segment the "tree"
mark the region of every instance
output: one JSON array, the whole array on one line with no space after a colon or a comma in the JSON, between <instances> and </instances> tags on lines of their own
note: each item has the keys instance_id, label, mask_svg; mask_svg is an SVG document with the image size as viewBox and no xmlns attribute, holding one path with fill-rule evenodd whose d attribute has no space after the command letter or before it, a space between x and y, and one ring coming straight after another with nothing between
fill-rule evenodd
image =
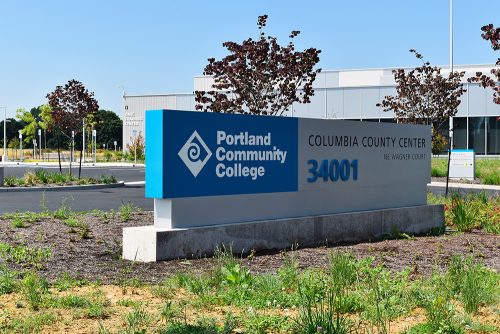
<instances>
[{"instance_id":1,"label":"tree","mask_svg":"<svg viewBox=\"0 0 500 334\"><path fill-rule=\"evenodd\" d=\"M106 147L109 148L113 146L115 141L117 142L117 146L121 147L122 143L122 139L123 123L121 119L117 114L112 111L104 110L100 109L102 110L98 110L94 117L95 121L95 126L97 138L98 138L100 143L106 144Z\"/></svg>"},{"instance_id":2,"label":"tree","mask_svg":"<svg viewBox=\"0 0 500 334\"><path fill-rule=\"evenodd\" d=\"M294 38L299 35L300 31L292 31L289 36L290 40L286 46L279 45L276 37L266 36L264 30L268 16L264 15L258 18L259 37L256 41L250 38L239 44L235 42L223 42L223 46L231 53L218 62L213 58L209 58L203 74L214 77L213 91L195 91L196 110L232 113L242 113L272 115L280 115L295 102L304 103L310 103L310 97L314 95L312 84L321 69L313 70L314 66L318 63L320 50L309 48L301 52L295 51Z\"/></svg>"},{"instance_id":3,"label":"tree","mask_svg":"<svg viewBox=\"0 0 500 334\"><path fill-rule=\"evenodd\" d=\"M422 61L422 65L410 71L400 69L392 70L396 83L397 96L386 96L382 102L376 105L382 107L384 111L394 111L397 120L401 123L424 124L432 126L433 151L436 152L438 145L442 145L443 137L440 132L443 126L448 124L449 119L457 113L460 102L460 98L465 91L461 80L466 72L452 72L446 77L442 75L440 68L431 66L429 62L425 62L422 55L411 48L410 52L415 54L416 58Z\"/></svg>"},{"instance_id":4,"label":"tree","mask_svg":"<svg viewBox=\"0 0 500 334\"><path fill-rule=\"evenodd\" d=\"M394 110L397 121L403 123L424 124L432 126L432 153L438 152L443 145L444 137L440 132L443 125L447 125L450 118L457 114L460 101L460 97L466 92L461 81L466 72L450 72L447 78L441 74L441 69L437 67L432 67L429 62L424 62L421 54L412 49L409 51L415 54L416 58L422 60L422 65L412 70L407 72L403 69L392 70L396 83L397 96L385 96L384 100L376 105L383 107L384 111ZM448 187L449 171L451 152L451 141L449 141L447 178L445 195L447 198L448 192Z\"/></svg>"},{"instance_id":5,"label":"tree","mask_svg":"<svg viewBox=\"0 0 500 334\"><path fill-rule=\"evenodd\" d=\"M491 70L491 76L483 74L482 72L477 72L476 76L468 79L469 82L478 82L485 88L490 87L494 90L493 99L494 103L500 104L500 68L495 68ZM493 24L489 24L482 27L481 30L484 32L480 35L484 40L490 41L492 49L496 51L500 50L500 27L495 28ZM500 66L500 59L499 57L494 65Z\"/></svg>"},{"instance_id":6,"label":"tree","mask_svg":"<svg viewBox=\"0 0 500 334\"><path fill-rule=\"evenodd\" d=\"M23 135L24 143L31 144L36 137L36 132L39 126L40 116L39 118L40 113L37 108L32 108L29 112L22 108L16 109L16 117L25 124L21 130Z\"/></svg>"},{"instance_id":7,"label":"tree","mask_svg":"<svg viewBox=\"0 0 500 334\"><path fill-rule=\"evenodd\" d=\"M130 138L130 144L127 144L127 148L130 159L139 160L144 160L145 158L144 154L145 152L145 144L144 137L140 134L133 138Z\"/></svg>"},{"instance_id":8,"label":"tree","mask_svg":"<svg viewBox=\"0 0 500 334\"><path fill-rule=\"evenodd\" d=\"M17 140L18 136L18 131L24 128L25 124L23 121L17 121L16 119L12 118L8 118L7 120L6 133L7 145L9 148L12 141ZM4 121L2 120L0 123L0 131L3 131L3 125ZM3 146L3 133L0 137L0 141L2 148Z\"/></svg>"},{"instance_id":9,"label":"tree","mask_svg":"<svg viewBox=\"0 0 500 334\"><path fill-rule=\"evenodd\" d=\"M55 90L47 95L49 105L52 109L52 114L53 126L58 132L58 138L61 133L69 138L73 130L76 138L82 128L84 119L93 114L99 109L98 103L94 97L94 93L88 91L82 83L76 80L71 80L63 86L57 86ZM80 149L79 179L81 175L81 168L83 145ZM59 160L60 170L61 170L59 143L58 145ZM71 159L70 161L70 174L71 172Z\"/></svg>"}]
</instances>

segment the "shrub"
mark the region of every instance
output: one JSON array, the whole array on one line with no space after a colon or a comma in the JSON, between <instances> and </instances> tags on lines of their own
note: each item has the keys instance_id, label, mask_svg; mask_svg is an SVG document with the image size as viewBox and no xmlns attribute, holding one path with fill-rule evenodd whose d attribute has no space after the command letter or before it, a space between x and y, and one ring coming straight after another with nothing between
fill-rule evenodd
<instances>
[{"instance_id":1,"label":"shrub","mask_svg":"<svg viewBox=\"0 0 500 334\"><path fill-rule=\"evenodd\" d=\"M19 179L14 176L5 176L4 179L4 186L7 187L12 187L18 185L19 181Z\"/></svg>"},{"instance_id":2,"label":"shrub","mask_svg":"<svg viewBox=\"0 0 500 334\"><path fill-rule=\"evenodd\" d=\"M114 175L101 175L99 181L98 179L98 183L105 184L113 184L117 182L117 181Z\"/></svg>"},{"instance_id":3,"label":"shrub","mask_svg":"<svg viewBox=\"0 0 500 334\"><path fill-rule=\"evenodd\" d=\"M468 200L464 200L458 193L453 193L451 199L451 211L452 221L459 231L467 232L478 226L476 219L478 214L478 210L473 201Z\"/></svg>"},{"instance_id":4,"label":"shrub","mask_svg":"<svg viewBox=\"0 0 500 334\"><path fill-rule=\"evenodd\" d=\"M104 154L104 160L108 162L109 161L110 161L113 155L111 151L107 150L105 150L103 156Z\"/></svg>"}]
</instances>

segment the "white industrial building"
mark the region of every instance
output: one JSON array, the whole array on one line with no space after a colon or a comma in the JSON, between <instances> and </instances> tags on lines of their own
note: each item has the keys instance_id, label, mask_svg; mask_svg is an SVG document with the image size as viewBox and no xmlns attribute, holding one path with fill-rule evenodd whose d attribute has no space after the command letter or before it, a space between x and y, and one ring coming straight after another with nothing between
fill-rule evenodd
<instances>
[{"instance_id":1,"label":"white industrial building","mask_svg":"<svg viewBox=\"0 0 500 334\"><path fill-rule=\"evenodd\" d=\"M382 69L342 70L322 71L317 77L313 85L315 92L310 104L304 104L294 103L287 116L382 122L393 122L393 113L384 111L375 105L382 101L385 96L396 94L395 83L391 67ZM493 89L484 89L477 84L468 83L467 78L474 76L476 72L489 73L494 65L464 65L454 67L454 71L465 71L464 87L468 90L462 97L458 112L452 121L454 130L453 139L453 148L458 149L474 149L477 155L500 155L500 105L493 103ZM144 114L145 110L160 109L195 110L194 93L178 94L169 94L123 95L124 122L123 137L124 148L130 142L132 136L145 133ZM194 77L194 91L207 91L211 89L213 78L204 76ZM446 75L449 70L443 66L442 73Z\"/></svg>"}]
</instances>

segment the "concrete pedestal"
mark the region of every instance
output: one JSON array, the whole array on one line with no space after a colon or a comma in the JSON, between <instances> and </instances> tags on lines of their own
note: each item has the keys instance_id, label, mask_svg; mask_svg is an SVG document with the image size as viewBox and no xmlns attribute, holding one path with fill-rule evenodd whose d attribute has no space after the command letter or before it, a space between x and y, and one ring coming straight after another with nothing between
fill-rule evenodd
<instances>
[{"instance_id":1,"label":"concrete pedestal","mask_svg":"<svg viewBox=\"0 0 500 334\"><path fill-rule=\"evenodd\" d=\"M123 228L123 258L128 260L146 262L180 258L194 258L213 254L214 250L222 245L231 246L233 251L240 254L254 250L285 249L289 248L294 244L298 244L300 248L343 242L359 242L379 239L399 233L413 234L417 235L426 233L433 229L444 227L444 209L442 205L424 205L418 206L335 214L242 223L183 228L175 228L148 226Z\"/></svg>"}]
</instances>

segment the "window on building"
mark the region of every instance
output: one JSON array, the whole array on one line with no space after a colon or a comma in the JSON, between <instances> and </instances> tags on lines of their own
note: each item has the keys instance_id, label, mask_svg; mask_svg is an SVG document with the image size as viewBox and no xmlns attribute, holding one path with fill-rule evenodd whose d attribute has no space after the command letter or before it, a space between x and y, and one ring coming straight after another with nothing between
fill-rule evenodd
<instances>
[{"instance_id":1,"label":"window on building","mask_svg":"<svg viewBox=\"0 0 500 334\"><path fill-rule=\"evenodd\" d=\"M485 117L469 117L469 148L474 150L476 154L485 154Z\"/></svg>"},{"instance_id":2,"label":"window on building","mask_svg":"<svg viewBox=\"0 0 500 334\"><path fill-rule=\"evenodd\" d=\"M498 155L500 154L500 116L495 116L493 117L487 117L487 124L486 122L487 130L487 154Z\"/></svg>"},{"instance_id":3,"label":"window on building","mask_svg":"<svg viewBox=\"0 0 500 334\"><path fill-rule=\"evenodd\" d=\"M467 118L465 117L454 117L453 120L453 148L456 149L467 149Z\"/></svg>"}]
</instances>

